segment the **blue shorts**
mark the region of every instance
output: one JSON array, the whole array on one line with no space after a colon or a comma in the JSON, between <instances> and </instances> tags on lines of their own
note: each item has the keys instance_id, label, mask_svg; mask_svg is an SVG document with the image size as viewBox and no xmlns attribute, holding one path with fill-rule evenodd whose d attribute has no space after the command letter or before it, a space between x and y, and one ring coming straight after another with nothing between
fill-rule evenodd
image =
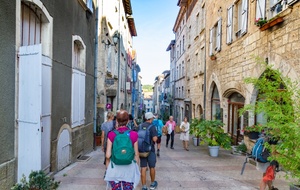
<instances>
[{"instance_id":1,"label":"blue shorts","mask_svg":"<svg viewBox=\"0 0 300 190\"><path fill-rule=\"evenodd\" d=\"M151 151L149 155L147 156L149 157L140 157L140 167L143 167L141 168L149 166L149 168L155 168L156 162L156 156L155 152Z\"/></svg>"}]
</instances>

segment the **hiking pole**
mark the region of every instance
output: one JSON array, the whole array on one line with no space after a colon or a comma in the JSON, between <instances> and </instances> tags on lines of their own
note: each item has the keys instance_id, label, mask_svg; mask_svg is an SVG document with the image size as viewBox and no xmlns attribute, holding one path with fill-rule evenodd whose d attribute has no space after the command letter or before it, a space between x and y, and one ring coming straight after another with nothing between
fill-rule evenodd
<instances>
[{"instance_id":1,"label":"hiking pole","mask_svg":"<svg viewBox=\"0 0 300 190\"><path fill-rule=\"evenodd\" d=\"M241 172L241 174L242 176L245 169L246 163L248 162L248 158L252 157L250 156L252 155L248 156L246 153L245 163L244 161Z\"/></svg>"}]
</instances>

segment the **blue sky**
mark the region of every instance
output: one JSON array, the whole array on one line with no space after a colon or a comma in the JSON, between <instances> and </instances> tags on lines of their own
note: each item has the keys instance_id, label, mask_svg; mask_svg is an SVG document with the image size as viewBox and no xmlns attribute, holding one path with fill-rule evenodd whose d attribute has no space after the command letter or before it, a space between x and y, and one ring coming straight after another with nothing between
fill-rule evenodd
<instances>
[{"instance_id":1,"label":"blue sky","mask_svg":"<svg viewBox=\"0 0 300 190\"><path fill-rule=\"evenodd\" d=\"M170 63L169 54L166 49L170 42L175 36L172 30L180 7L177 6L177 0L131 0L131 4L136 28L137 32L137 37L133 37L133 47L137 52L137 62L141 68L142 84L149 84L153 85L155 77L160 74L165 70L169 70Z\"/></svg>"}]
</instances>

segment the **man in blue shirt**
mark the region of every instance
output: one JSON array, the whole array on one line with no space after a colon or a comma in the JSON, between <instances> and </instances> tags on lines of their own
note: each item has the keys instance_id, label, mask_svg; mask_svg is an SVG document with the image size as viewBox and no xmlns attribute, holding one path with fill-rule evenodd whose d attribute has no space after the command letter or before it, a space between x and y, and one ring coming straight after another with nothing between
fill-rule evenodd
<instances>
[{"instance_id":1,"label":"man in blue shirt","mask_svg":"<svg viewBox=\"0 0 300 190\"><path fill-rule=\"evenodd\" d=\"M160 154L161 138L162 136L162 127L164 126L162 121L159 117L157 113L153 114L155 115L155 118L152 123L156 128L158 135L157 142L156 140L157 148L157 155L159 158Z\"/></svg>"}]
</instances>

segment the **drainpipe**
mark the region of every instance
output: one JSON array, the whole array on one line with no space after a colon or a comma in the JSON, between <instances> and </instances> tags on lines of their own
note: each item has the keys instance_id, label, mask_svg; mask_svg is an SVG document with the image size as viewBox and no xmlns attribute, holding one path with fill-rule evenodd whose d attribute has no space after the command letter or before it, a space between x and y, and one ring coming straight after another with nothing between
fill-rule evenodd
<instances>
[{"instance_id":1,"label":"drainpipe","mask_svg":"<svg viewBox=\"0 0 300 190\"><path fill-rule=\"evenodd\" d=\"M96 149L95 138L96 134L97 120L97 86L97 73L98 53L98 14L99 4L99 0L97 0L96 16L95 19L95 50L94 67L94 117L93 121L94 127L93 125L94 135L94 139L93 146L94 150Z\"/></svg>"},{"instance_id":2,"label":"drainpipe","mask_svg":"<svg viewBox=\"0 0 300 190\"><path fill-rule=\"evenodd\" d=\"M203 118L206 119L206 58L205 56L204 63L204 83L203 87L204 95L203 99L204 97L203 104ZM206 30L204 34L205 35L204 38L206 42ZM206 46L204 46L204 51L206 54Z\"/></svg>"},{"instance_id":3,"label":"drainpipe","mask_svg":"<svg viewBox=\"0 0 300 190\"><path fill-rule=\"evenodd\" d=\"M119 110L119 106L120 90L120 64L121 66L120 59L120 48L121 44L120 43L121 41L120 36L121 38L120 31L121 33L120 28L121 28L120 25L120 13L121 15L120 10L121 12L120 8L121 0L119 0L119 9L118 7L119 12L118 25L118 31L119 29L118 34L118 79L117 94L117 110Z\"/></svg>"}]
</instances>

